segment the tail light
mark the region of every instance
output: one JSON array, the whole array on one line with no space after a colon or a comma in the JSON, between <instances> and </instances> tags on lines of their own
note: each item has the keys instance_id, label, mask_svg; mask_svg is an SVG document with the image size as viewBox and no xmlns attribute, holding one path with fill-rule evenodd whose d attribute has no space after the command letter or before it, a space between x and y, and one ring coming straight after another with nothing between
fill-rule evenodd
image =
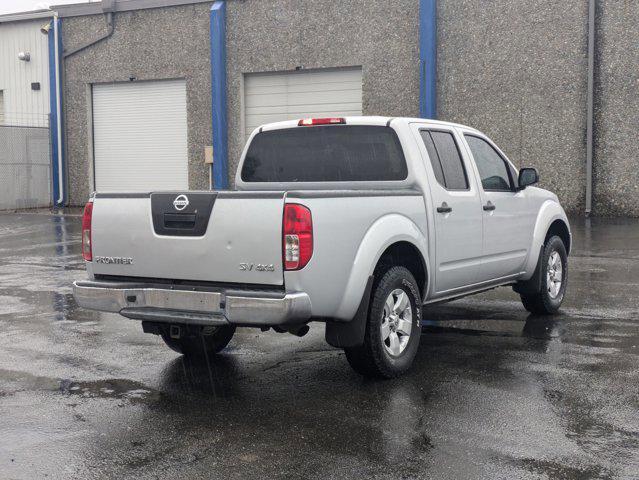
<instances>
[{"instance_id":1,"label":"tail light","mask_svg":"<svg viewBox=\"0 0 639 480\"><path fill-rule=\"evenodd\" d=\"M91 229L92 217L93 202L88 202L84 208L84 212L82 220L82 255L85 261L92 261Z\"/></svg>"},{"instance_id":2,"label":"tail light","mask_svg":"<svg viewBox=\"0 0 639 480\"><path fill-rule=\"evenodd\" d=\"M305 126L326 125L341 124L345 124L346 122L344 118L331 117L329 118L310 118L302 119L298 122L298 126Z\"/></svg>"},{"instance_id":3,"label":"tail light","mask_svg":"<svg viewBox=\"0 0 639 480\"><path fill-rule=\"evenodd\" d=\"M283 248L284 270L298 270L303 268L311 259L313 252L313 235L312 218L310 210L305 206L298 204L285 204L283 219Z\"/></svg>"}]
</instances>

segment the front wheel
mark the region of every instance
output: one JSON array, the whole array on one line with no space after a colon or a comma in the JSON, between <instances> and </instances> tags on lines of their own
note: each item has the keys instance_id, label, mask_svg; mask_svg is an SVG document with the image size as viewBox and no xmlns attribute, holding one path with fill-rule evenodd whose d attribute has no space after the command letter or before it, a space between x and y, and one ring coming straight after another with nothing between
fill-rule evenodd
<instances>
[{"instance_id":1,"label":"front wheel","mask_svg":"<svg viewBox=\"0 0 639 480\"><path fill-rule=\"evenodd\" d=\"M188 357L197 358L206 358L219 352L227 346L235 332L235 326L220 326L218 327L204 327L199 331L192 331L188 329L180 329L180 334L178 338L172 336L169 328L161 333L162 338L169 348Z\"/></svg>"},{"instance_id":2,"label":"front wheel","mask_svg":"<svg viewBox=\"0 0 639 480\"><path fill-rule=\"evenodd\" d=\"M564 298L568 276L568 260L565 246L561 238L557 236L552 236L546 242L540 256L540 287L533 293L521 294L522 305L530 312L535 314L546 315L556 313L560 307Z\"/></svg>"},{"instance_id":3,"label":"front wheel","mask_svg":"<svg viewBox=\"0 0 639 480\"><path fill-rule=\"evenodd\" d=\"M417 352L421 331L421 300L416 281L410 271L404 267L396 266L387 270L376 283L372 293L363 346L345 348L346 358L355 371L365 376L384 378L397 377L409 369Z\"/></svg>"}]
</instances>

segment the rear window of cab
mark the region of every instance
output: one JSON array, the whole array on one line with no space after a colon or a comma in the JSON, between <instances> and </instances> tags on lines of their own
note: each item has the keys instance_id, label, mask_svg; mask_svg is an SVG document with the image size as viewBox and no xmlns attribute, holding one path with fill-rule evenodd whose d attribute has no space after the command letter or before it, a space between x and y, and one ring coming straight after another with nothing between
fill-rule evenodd
<instances>
[{"instance_id":1,"label":"rear window of cab","mask_svg":"<svg viewBox=\"0 0 639 480\"><path fill-rule=\"evenodd\" d=\"M241 179L245 182L331 182L376 181L400 181L407 178L408 171L402 148L396 133L392 128L385 126L355 125L328 125L322 126L300 127L260 132L253 139L249 147L241 171Z\"/></svg>"}]
</instances>

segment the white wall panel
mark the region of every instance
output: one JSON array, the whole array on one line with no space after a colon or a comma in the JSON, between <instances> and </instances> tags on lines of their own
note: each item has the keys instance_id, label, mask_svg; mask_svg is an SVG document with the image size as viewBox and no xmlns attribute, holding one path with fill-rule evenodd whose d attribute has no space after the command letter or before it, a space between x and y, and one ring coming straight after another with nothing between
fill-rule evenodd
<instances>
[{"instance_id":1,"label":"white wall panel","mask_svg":"<svg viewBox=\"0 0 639 480\"><path fill-rule=\"evenodd\" d=\"M28 126L46 126L49 110L48 37L40 32L40 27L48 22L47 18L43 19L5 23L0 23L0 89L3 93L4 109L4 122L9 125ZM18 52L29 52L31 61L22 61L18 59ZM40 82L40 90L31 90L31 83Z\"/></svg>"}]
</instances>

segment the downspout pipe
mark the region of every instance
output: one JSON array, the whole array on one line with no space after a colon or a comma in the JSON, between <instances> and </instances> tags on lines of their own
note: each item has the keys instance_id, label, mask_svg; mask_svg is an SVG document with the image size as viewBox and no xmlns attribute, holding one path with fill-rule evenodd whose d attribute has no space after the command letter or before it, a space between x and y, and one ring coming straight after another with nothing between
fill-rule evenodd
<instances>
[{"instance_id":1,"label":"downspout pipe","mask_svg":"<svg viewBox=\"0 0 639 480\"><path fill-rule=\"evenodd\" d=\"M420 0L419 7L419 58L420 80L420 106L420 118L437 119L437 114L437 5L436 0Z\"/></svg>"},{"instance_id":2,"label":"downspout pipe","mask_svg":"<svg viewBox=\"0 0 639 480\"><path fill-rule=\"evenodd\" d=\"M90 47L102 41L107 39L113 35L114 31L113 12L109 11L106 14L106 18L107 32L99 37L96 38L88 42L73 49L64 52L64 57L65 59Z\"/></svg>"},{"instance_id":3,"label":"downspout pipe","mask_svg":"<svg viewBox=\"0 0 639 480\"><path fill-rule=\"evenodd\" d=\"M586 155L586 188L585 211L586 218L590 216L592 211L593 183L593 161L594 139L594 68L595 42L595 0L589 0L588 27L588 68L587 91L587 122Z\"/></svg>"}]
</instances>

